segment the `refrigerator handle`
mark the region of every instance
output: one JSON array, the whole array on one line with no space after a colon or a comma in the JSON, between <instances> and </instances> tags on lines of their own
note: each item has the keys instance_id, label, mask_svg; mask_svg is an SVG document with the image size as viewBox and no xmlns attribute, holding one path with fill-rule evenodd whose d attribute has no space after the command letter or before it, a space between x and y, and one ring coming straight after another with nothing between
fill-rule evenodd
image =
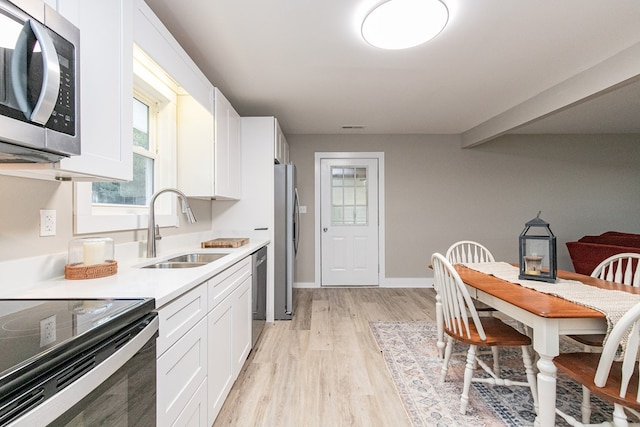
<instances>
[{"instance_id":1,"label":"refrigerator handle","mask_svg":"<svg viewBox=\"0 0 640 427\"><path fill-rule=\"evenodd\" d=\"M293 229L294 229L293 233L294 245L294 257L297 256L299 241L300 223L299 202L299 198L297 188L294 188L294 215L293 222L294 220Z\"/></svg>"}]
</instances>

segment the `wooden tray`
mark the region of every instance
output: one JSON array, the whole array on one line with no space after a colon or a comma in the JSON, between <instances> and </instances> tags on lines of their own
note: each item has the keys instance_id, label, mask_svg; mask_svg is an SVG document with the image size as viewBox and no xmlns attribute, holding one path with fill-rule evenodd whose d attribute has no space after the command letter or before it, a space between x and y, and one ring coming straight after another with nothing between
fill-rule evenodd
<instances>
[{"instance_id":1,"label":"wooden tray","mask_svg":"<svg viewBox=\"0 0 640 427\"><path fill-rule=\"evenodd\" d=\"M91 279L110 276L117 273L117 261L111 260L101 264L85 266L84 264L65 265L65 278L71 280L76 280Z\"/></svg>"},{"instance_id":2,"label":"wooden tray","mask_svg":"<svg viewBox=\"0 0 640 427\"><path fill-rule=\"evenodd\" d=\"M237 248L243 246L249 242L249 238L220 238L212 240L203 242L201 244L201 248Z\"/></svg>"}]
</instances>

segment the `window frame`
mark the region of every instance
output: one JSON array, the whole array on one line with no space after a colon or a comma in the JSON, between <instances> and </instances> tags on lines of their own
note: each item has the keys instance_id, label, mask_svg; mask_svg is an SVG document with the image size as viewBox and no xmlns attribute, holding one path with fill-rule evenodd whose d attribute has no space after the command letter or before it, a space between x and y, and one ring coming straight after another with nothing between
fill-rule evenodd
<instances>
[{"instance_id":1,"label":"window frame","mask_svg":"<svg viewBox=\"0 0 640 427\"><path fill-rule=\"evenodd\" d=\"M134 97L138 97L150 103L150 132L154 141L152 154L155 154L154 169L154 188L155 192L163 188L175 187L177 182L177 104L180 87L138 49L134 49L138 55L134 55ZM112 231L121 231L143 229L147 227L149 206L105 205L92 203L92 182L75 182L74 186L75 216L75 234L85 234ZM179 221L176 197L162 197L155 202L156 224L162 227L179 226ZM134 152L140 148L133 147Z\"/></svg>"}]
</instances>

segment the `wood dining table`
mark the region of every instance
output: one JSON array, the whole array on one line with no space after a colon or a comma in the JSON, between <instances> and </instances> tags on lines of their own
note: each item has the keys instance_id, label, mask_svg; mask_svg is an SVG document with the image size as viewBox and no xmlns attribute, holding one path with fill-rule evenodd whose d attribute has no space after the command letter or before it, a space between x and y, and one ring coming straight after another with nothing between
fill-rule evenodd
<instances>
[{"instance_id":1,"label":"wood dining table","mask_svg":"<svg viewBox=\"0 0 640 427\"><path fill-rule=\"evenodd\" d=\"M594 334L606 332L607 326L605 315L598 311L565 299L524 287L472 269L462 265L454 265L457 271L469 290L471 296L529 327L533 331L532 341L533 347L539 356L537 364L538 372L537 376L539 409L534 426L551 427L555 425L556 385L557 370L552 359L559 354L560 336L565 335ZM578 281L589 286L640 294L640 289L567 271L557 271L558 278Z\"/></svg>"}]
</instances>

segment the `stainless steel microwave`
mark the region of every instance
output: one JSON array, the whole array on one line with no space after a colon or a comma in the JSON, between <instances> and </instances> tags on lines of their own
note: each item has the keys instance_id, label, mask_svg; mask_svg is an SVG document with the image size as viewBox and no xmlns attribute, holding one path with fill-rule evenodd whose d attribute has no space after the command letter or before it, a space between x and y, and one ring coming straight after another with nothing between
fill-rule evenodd
<instances>
[{"instance_id":1,"label":"stainless steel microwave","mask_svg":"<svg viewBox=\"0 0 640 427\"><path fill-rule=\"evenodd\" d=\"M41 0L0 0L0 163L33 163L52 162L81 153L80 124L80 102L79 43L80 33L78 29Z\"/></svg>"}]
</instances>

